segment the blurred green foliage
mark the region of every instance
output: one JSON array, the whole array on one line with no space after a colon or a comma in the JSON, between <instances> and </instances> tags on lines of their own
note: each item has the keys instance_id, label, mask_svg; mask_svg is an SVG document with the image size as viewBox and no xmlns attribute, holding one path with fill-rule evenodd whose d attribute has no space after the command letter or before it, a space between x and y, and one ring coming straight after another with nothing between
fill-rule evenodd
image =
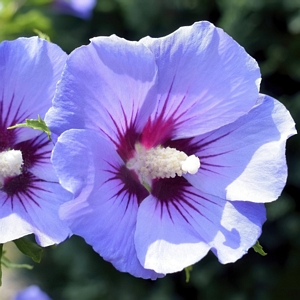
<instances>
[{"instance_id":1,"label":"blurred green foliage","mask_svg":"<svg viewBox=\"0 0 300 300\"><path fill-rule=\"evenodd\" d=\"M157 37L168 34L181 26L190 25L195 21L208 20L221 27L244 47L259 63L263 77L261 91L278 99L285 104L298 124L300 123L300 0L113 0L98 0L91 19L84 20L54 11L51 0L0 0L0 40L36 35L32 30L36 29L50 36L51 41L58 44L68 53L80 45L89 43L89 38L100 35L116 34L127 39L137 40L146 35ZM289 167L289 176L286 188L277 202L267 204L268 220L264 226L260 242L269 255L262 257L250 249L248 254L234 264L220 265L215 256L210 254L193 267L189 283L185 283L185 272L173 274L154 282L138 279L115 270L110 263L103 261L81 238L75 237L55 248L48 248L40 265L36 265L34 271L23 271L31 284L38 284L55 300L112 300L116 299L175 300L179 299L224 300L299 300L300 289L300 138L296 135L287 142L287 159Z\"/></svg>"}]
</instances>

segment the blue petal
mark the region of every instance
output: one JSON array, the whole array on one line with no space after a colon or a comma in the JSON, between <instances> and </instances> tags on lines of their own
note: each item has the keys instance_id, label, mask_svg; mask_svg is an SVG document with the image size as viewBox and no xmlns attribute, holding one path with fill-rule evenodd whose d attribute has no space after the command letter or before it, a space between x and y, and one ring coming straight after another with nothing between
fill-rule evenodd
<instances>
[{"instance_id":1,"label":"blue petal","mask_svg":"<svg viewBox=\"0 0 300 300\"><path fill-rule=\"evenodd\" d=\"M246 53L244 49L240 46L230 37L220 29L215 27L209 22L198 22L191 26L181 28L166 37L158 38L146 37L140 41L154 53L158 70L158 92L160 96L159 102L151 117L154 124L158 115L168 123L173 123L173 138L192 137L218 128L234 121L242 115L248 112L257 101L260 78L260 72L256 61Z\"/></svg>"},{"instance_id":2,"label":"blue petal","mask_svg":"<svg viewBox=\"0 0 300 300\"><path fill-rule=\"evenodd\" d=\"M243 201L237 201L233 202L227 201L224 207L221 222L221 228L211 244L212 250L222 264L234 262L248 252L248 249L254 245L261 234L261 228L266 219L266 211L264 205L259 203L254 203Z\"/></svg>"},{"instance_id":3,"label":"blue petal","mask_svg":"<svg viewBox=\"0 0 300 300\"><path fill-rule=\"evenodd\" d=\"M46 121L54 133L59 134L68 129L75 128L80 129L85 128L97 130L117 145L122 144L122 138L130 132L138 132L143 128L156 103L156 67L153 55L144 45L122 39L115 36L103 37L93 38L88 46L81 47L73 51L69 57L63 76L58 88L58 92L53 102L53 106L46 116Z\"/></svg>"},{"instance_id":4,"label":"blue petal","mask_svg":"<svg viewBox=\"0 0 300 300\"><path fill-rule=\"evenodd\" d=\"M202 191L229 200L243 200L255 202L269 202L277 199L286 183L287 171L285 152L285 147L287 138L296 133L294 121L284 106L274 99L265 95L261 95L257 105L250 111L248 115L242 117L232 124L223 127L211 133L197 137L190 143L197 145L198 149L196 153L200 158L201 166L197 174L193 175L185 175L188 181Z\"/></svg>"},{"instance_id":5,"label":"blue petal","mask_svg":"<svg viewBox=\"0 0 300 300\"><path fill-rule=\"evenodd\" d=\"M0 44L0 72L1 76L0 85L0 105L1 131L17 123L23 123L27 117L37 119L38 113L43 118L46 112L51 105L51 102L67 56L58 46L36 37L30 38L22 38L12 41L5 41ZM20 142L35 136L41 133L30 129L22 128L17 130L18 132L15 142Z\"/></svg>"},{"instance_id":6,"label":"blue petal","mask_svg":"<svg viewBox=\"0 0 300 300\"><path fill-rule=\"evenodd\" d=\"M138 257L142 265L159 273L173 273L197 262L205 256L211 248L222 263L234 262L242 256L254 244L261 233L261 227L265 219L265 210L262 204L231 202L201 192L193 187L186 185L183 189L181 195L162 200L152 195L145 199L139 207L135 236L135 244Z\"/></svg>"},{"instance_id":7,"label":"blue petal","mask_svg":"<svg viewBox=\"0 0 300 300\"><path fill-rule=\"evenodd\" d=\"M57 244L63 241L72 234L71 233L65 221L60 220L58 212L61 205L68 200L72 200L72 195L64 190L57 182L49 182L38 179L31 184L31 188L26 189L26 193L21 193L8 198L6 193L1 190L0 193L1 205L0 214L0 243L5 243L33 233L35 236L36 240L41 246L45 247L53 244Z\"/></svg>"}]
</instances>

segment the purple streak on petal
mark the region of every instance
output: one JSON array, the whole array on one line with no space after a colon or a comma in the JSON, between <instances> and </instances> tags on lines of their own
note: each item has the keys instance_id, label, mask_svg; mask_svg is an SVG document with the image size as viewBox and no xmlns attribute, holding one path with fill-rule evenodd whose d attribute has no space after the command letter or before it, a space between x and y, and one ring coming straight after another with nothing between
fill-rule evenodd
<instances>
[{"instance_id":1,"label":"purple streak on petal","mask_svg":"<svg viewBox=\"0 0 300 300\"><path fill-rule=\"evenodd\" d=\"M188 217L184 215L183 211L179 210L183 203L191 209L195 211L200 214L202 213L193 205L200 203L194 199L198 198L204 201L212 202L211 200L198 193L192 191L190 183L183 177L178 177L178 176L174 178L170 178L160 179L154 180L152 187L151 194L158 200L157 205L160 205L161 207L165 206L168 212L171 219L172 219L171 213L169 209L169 205L174 206L178 212L188 223ZM213 202L214 204L218 205L217 203Z\"/></svg>"},{"instance_id":2,"label":"purple streak on petal","mask_svg":"<svg viewBox=\"0 0 300 300\"><path fill-rule=\"evenodd\" d=\"M295 133L294 122L284 107L278 102L270 97L261 95L257 104L250 112L233 123L225 126L210 133L202 135L188 141L187 145L198 145L198 150L194 153L200 158L201 166L197 174L193 175L187 174L184 177L195 187L206 193L214 195L224 199L235 200L241 200L257 202L267 202L272 201L278 198L286 181L285 143L287 138Z\"/></svg>"},{"instance_id":3,"label":"purple streak on petal","mask_svg":"<svg viewBox=\"0 0 300 300\"><path fill-rule=\"evenodd\" d=\"M1 113L1 127L3 127L3 129L8 129L6 128L14 124L12 123L16 121L17 121L17 117L20 107L21 106L23 101L21 101L19 106L15 112L14 111L15 115L13 118L13 122L12 120L11 124L8 124L8 119L10 116L12 107L14 100L14 94L13 94L11 99L5 99L9 104L9 105L4 115L4 112L3 107L4 101L4 97L2 94L2 100L0 101L1 107L0 111Z\"/></svg>"},{"instance_id":4,"label":"purple streak on petal","mask_svg":"<svg viewBox=\"0 0 300 300\"><path fill-rule=\"evenodd\" d=\"M51 151L53 146L45 134L41 134L41 135L33 139L22 142L14 146L13 148L22 152L23 161L22 170L22 174L12 177L5 178L4 183L2 190L7 196L5 203L10 200L13 209L14 201L19 201L23 206L26 211L26 203L23 202L27 200L34 202L37 205L39 205L37 200L38 196L35 192L41 190L35 183L40 182L45 182L42 178L37 177L31 173L31 169L39 165L42 169L44 164L50 164L50 159ZM53 179L56 179L56 177L49 173L46 177ZM47 168L47 172L54 173L54 170Z\"/></svg>"},{"instance_id":5,"label":"purple streak on petal","mask_svg":"<svg viewBox=\"0 0 300 300\"><path fill-rule=\"evenodd\" d=\"M0 231L0 242L3 243L16 239L29 234L34 233L40 245L47 246L54 243L58 243L65 239L70 233L65 224L58 218L58 208L60 204L65 201L70 200L70 196L60 186L57 182L47 182L36 177L29 172L25 171L21 175L5 179L4 185L0 190L0 206L1 204L0 215L1 222ZM37 213L32 213L34 207L38 208ZM38 218L41 218L41 225L38 224ZM54 231L57 226L60 231ZM51 221L47 221L50 217Z\"/></svg>"},{"instance_id":6,"label":"purple streak on petal","mask_svg":"<svg viewBox=\"0 0 300 300\"><path fill-rule=\"evenodd\" d=\"M192 107L188 108L177 115L177 111L184 105L185 95L181 100L177 106L174 110L173 114L171 116L167 116L167 108L169 104L170 100L172 96L172 92L173 82L172 82L169 90L160 112L156 112L155 116L152 120L150 117L143 130L140 140L144 147L148 148L155 147L159 145L164 144L168 141L175 137L176 128L182 126L184 122L179 119Z\"/></svg>"},{"instance_id":7,"label":"purple streak on petal","mask_svg":"<svg viewBox=\"0 0 300 300\"><path fill-rule=\"evenodd\" d=\"M23 158L22 173L17 176L4 178L3 185L0 190L0 243L4 243L29 234L34 233L39 244L43 246L47 246L54 243L58 243L65 239L70 233L66 225L59 219L58 212L59 206L70 199L70 195L60 187L53 169L49 167L52 145L47 139L46 135L37 130L26 128L20 128L8 130L7 127L20 123L24 123L25 119L36 118L40 114L42 118L49 107L56 88L56 84L60 77L67 55L57 46L34 36L33 38L20 38L14 41L5 41L0 44L0 71L1 75L0 88L0 151L11 149L20 150ZM42 168L47 176L38 176L43 174Z\"/></svg>"},{"instance_id":8,"label":"purple streak on petal","mask_svg":"<svg viewBox=\"0 0 300 300\"><path fill-rule=\"evenodd\" d=\"M5 41L0 44L0 66L2 78L0 82L0 94L4 102L3 109L4 116L7 114L7 107L11 105L11 115L14 115L16 111L20 108L19 115L25 117L24 113L26 112L28 118L36 118L39 113L43 119L45 112L49 109L55 91L57 82L60 78L61 73L67 56L57 45L50 43L45 40L35 37L30 38L20 38L13 41ZM10 114L7 123L11 124ZM13 106L9 100L14 99Z\"/></svg>"},{"instance_id":9,"label":"purple streak on petal","mask_svg":"<svg viewBox=\"0 0 300 300\"><path fill-rule=\"evenodd\" d=\"M6 195L6 199L4 200L3 205L10 201L12 210L14 207L14 201L20 202L26 211L26 204L27 200L31 201L38 206L39 206L37 198L40 198L34 191L44 190L35 185L35 183L43 181L33 175L29 172L25 172L20 175L10 178L6 178L3 185L2 190Z\"/></svg>"},{"instance_id":10,"label":"purple streak on petal","mask_svg":"<svg viewBox=\"0 0 300 300\"><path fill-rule=\"evenodd\" d=\"M44 247L52 244L61 242L66 239L70 232L66 223L60 220L58 214L58 210L61 204L71 199L71 195L61 188L58 182L48 182L40 179L29 173L23 173L20 177L16 177L9 182L5 187L0 190L0 217L1 221L0 232L0 242L4 243L32 233L35 234L37 242Z\"/></svg>"},{"instance_id":11,"label":"purple streak on petal","mask_svg":"<svg viewBox=\"0 0 300 300\"><path fill-rule=\"evenodd\" d=\"M23 101L21 101L19 105L15 111L11 111L14 101L14 94L13 94L11 99L9 100L5 99L9 104L9 105L5 112L4 111L4 96L2 96L2 100L0 102L0 152L7 150L13 146L16 141L20 129L10 130L7 129L7 127L14 125L21 122L23 116L25 120L25 114L18 116ZM11 116L14 112L14 116L13 116L11 121L9 124L8 120Z\"/></svg>"},{"instance_id":12,"label":"purple streak on petal","mask_svg":"<svg viewBox=\"0 0 300 300\"><path fill-rule=\"evenodd\" d=\"M224 138L231 134L233 130L231 131L226 133L215 138L211 138L211 136L214 136L214 131L207 134L198 136L197 138L187 138L183 139L169 140L164 143L163 144L164 147L172 147L184 152L188 155L192 155L200 152L200 150L205 150L205 147L208 146L213 145L213 143L219 141ZM220 155L225 154L231 152L231 150L223 153L212 154L206 157L211 157ZM201 156L201 158L206 158L205 156Z\"/></svg>"},{"instance_id":13,"label":"purple streak on petal","mask_svg":"<svg viewBox=\"0 0 300 300\"><path fill-rule=\"evenodd\" d=\"M165 192L170 189L171 180L167 186L163 180L159 192L146 198L139 207L135 237L135 241L138 258L143 266L159 272L169 273L180 271L185 267L199 261L211 247L222 263L234 262L247 252L259 237L262 225L266 218L264 206L260 204L245 202L231 202L201 192L183 181L174 181L173 193ZM181 186L181 190L176 192L178 182ZM155 196L159 195L160 199Z\"/></svg>"},{"instance_id":14,"label":"purple streak on petal","mask_svg":"<svg viewBox=\"0 0 300 300\"><path fill-rule=\"evenodd\" d=\"M205 256L210 248L209 242L211 242L218 231L216 224L220 219L224 204L224 200L211 197L200 193L182 178L181 178L175 182L162 180L158 186L154 186L152 195L145 199L139 207L135 237L135 241L138 258L144 267L155 270L156 272L169 273L180 271L187 266L193 264ZM168 191L172 188L171 192Z\"/></svg>"},{"instance_id":15,"label":"purple streak on petal","mask_svg":"<svg viewBox=\"0 0 300 300\"><path fill-rule=\"evenodd\" d=\"M53 152L52 160L62 185L74 192L75 199L65 204L61 212L61 217L67 221L74 233L82 237L105 259L111 262L119 271L128 272L139 277L155 279L162 276L151 270L145 270L140 264L137 258L133 238L139 201L148 195L146 190L136 179L134 173L126 169L122 160L116 151L114 145L94 131L90 130L68 130L60 136ZM80 187L74 186L74 182L79 183ZM81 187L81 179L84 183ZM66 157L66 153L71 154ZM81 160L83 155L85 159Z\"/></svg>"},{"instance_id":16,"label":"purple streak on petal","mask_svg":"<svg viewBox=\"0 0 300 300\"><path fill-rule=\"evenodd\" d=\"M30 168L30 172L37 177L46 181L53 182L57 182L58 180L53 168L52 164L50 160L51 155L53 148L53 141L50 141L44 132L37 137L28 141L19 144L14 147L20 150L24 153L23 157L24 161L24 165L28 168Z\"/></svg>"},{"instance_id":17,"label":"purple streak on petal","mask_svg":"<svg viewBox=\"0 0 300 300\"><path fill-rule=\"evenodd\" d=\"M199 22L190 26L181 28L169 35L158 39L146 37L140 41L148 47L155 55L158 68L158 91L160 98L151 118L153 121L163 110L165 120L177 120L173 127L172 138L179 138L190 137L205 133L235 121L239 117L248 112L257 100L260 75L258 66L255 60L248 55L236 42L220 29L207 22Z\"/></svg>"},{"instance_id":18,"label":"purple streak on petal","mask_svg":"<svg viewBox=\"0 0 300 300\"><path fill-rule=\"evenodd\" d=\"M19 128L11 130L5 130L10 126L20 123L24 123L27 118L36 119L39 113L42 118L51 105L51 101L55 92L56 84L60 77L67 55L56 45L36 37L30 38L22 38L12 41L5 41L0 44L0 71L1 75L0 88L0 151L10 148L15 144L29 139L38 135L38 131L26 128Z\"/></svg>"},{"instance_id":19,"label":"purple streak on petal","mask_svg":"<svg viewBox=\"0 0 300 300\"><path fill-rule=\"evenodd\" d=\"M42 134L42 137L41 135L37 137L15 145L14 148L15 150L19 150L22 152L23 160L23 167L22 165L23 170L28 170L37 164L42 164L49 161L50 159L52 147L52 142L47 138L46 134ZM42 149L45 148L50 145L50 149L46 149Z\"/></svg>"},{"instance_id":20,"label":"purple streak on petal","mask_svg":"<svg viewBox=\"0 0 300 300\"><path fill-rule=\"evenodd\" d=\"M172 137L173 127L174 129L174 124L172 120L165 120L163 119L163 115L161 115L154 120L156 121L152 121L149 119L143 130L140 140L141 144L147 149L158 146L166 140L170 139Z\"/></svg>"},{"instance_id":21,"label":"purple streak on petal","mask_svg":"<svg viewBox=\"0 0 300 300\"><path fill-rule=\"evenodd\" d=\"M172 138L172 135L176 121L172 118L165 118L165 111L167 107L169 101L169 97L171 93L173 82L172 83L169 92L163 105L162 109L160 113L156 113L154 120L148 119L148 121L143 129L142 134L140 140L141 144L148 149L159 145Z\"/></svg>"},{"instance_id":22,"label":"purple streak on petal","mask_svg":"<svg viewBox=\"0 0 300 300\"><path fill-rule=\"evenodd\" d=\"M132 150L138 136L145 125L156 104L157 99L156 86L156 76L157 70L153 55L149 49L140 43L126 41L115 36L103 37L93 38L88 46L83 46L73 51L70 55L61 81L58 85L58 91L53 101L53 106L46 115L46 122L54 133L59 134L71 128L99 130L105 138L112 140L120 154L125 161L132 156Z\"/></svg>"},{"instance_id":23,"label":"purple streak on petal","mask_svg":"<svg viewBox=\"0 0 300 300\"><path fill-rule=\"evenodd\" d=\"M107 113L109 116L116 129L116 140L99 127L99 129L116 147L118 153L125 162L126 162L133 157L135 150L135 145L137 142L140 135L137 131L136 126L137 115L133 116L134 112L134 106L133 108L131 117L129 122L122 104L121 102L120 104L122 111L125 124L124 132L118 123L111 114L107 110Z\"/></svg>"},{"instance_id":24,"label":"purple streak on petal","mask_svg":"<svg viewBox=\"0 0 300 300\"><path fill-rule=\"evenodd\" d=\"M28 139L33 138L40 134L40 132L29 128L24 128L6 129L9 127L20 123L24 123L25 119L29 119L30 113L26 110L22 111L22 106L24 102L24 98L18 103L15 104L15 94L13 94L11 100L5 99L3 95L0 104L0 151L4 151L8 149L12 149L16 143L18 143ZM5 101L9 103L8 107L4 110L4 105Z\"/></svg>"},{"instance_id":25,"label":"purple streak on petal","mask_svg":"<svg viewBox=\"0 0 300 300\"><path fill-rule=\"evenodd\" d=\"M111 166L111 170L104 170L113 177L109 177L106 182L116 180L120 183L115 193L112 198L118 197L123 194L124 199L129 202L137 199L139 205L149 194L145 188L139 181L135 173L128 169L127 169L125 165L119 166L117 167L108 162L107 163Z\"/></svg>"}]
</instances>

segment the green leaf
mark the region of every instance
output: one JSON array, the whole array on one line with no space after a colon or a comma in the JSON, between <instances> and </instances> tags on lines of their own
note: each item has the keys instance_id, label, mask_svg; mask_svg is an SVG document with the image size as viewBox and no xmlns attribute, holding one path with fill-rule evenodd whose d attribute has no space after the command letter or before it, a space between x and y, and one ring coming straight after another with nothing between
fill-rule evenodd
<instances>
[{"instance_id":1,"label":"green leaf","mask_svg":"<svg viewBox=\"0 0 300 300\"><path fill-rule=\"evenodd\" d=\"M51 42L50 37L48 35L37 29L32 30L42 39L47 40L45 41Z\"/></svg>"},{"instance_id":2,"label":"green leaf","mask_svg":"<svg viewBox=\"0 0 300 300\"><path fill-rule=\"evenodd\" d=\"M50 130L44 121L40 117L40 115L38 115L38 120L32 119L26 119L26 123L17 124L13 126L8 127L7 129L12 129L16 128L23 127L31 128L36 130L40 130L46 133L47 134L49 139L51 140L51 132Z\"/></svg>"},{"instance_id":3,"label":"green leaf","mask_svg":"<svg viewBox=\"0 0 300 300\"><path fill-rule=\"evenodd\" d=\"M186 282L187 284L189 282L190 278L190 272L192 271L193 267L194 266L189 266L185 268Z\"/></svg>"},{"instance_id":4,"label":"green leaf","mask_svg":"<svg viewBox=\"0 0 300 300\"><path fill-rule=\"evenodd\" d=\"M255 249L253 250L258 253L262 256L266 256L268 254L264 252L263 248L260 244L258 240L255 245L251 248Z\"/></svg>"},{"instance_id":5,"label":"green leaf","mask_svg":"<svg viewBox=\"0 0 300 300\"><path fill-rule=\"evenodd\" d=\"M2 254L3 244L0 244L0 286L2 286L2 259L3 255L2 257L3 252Z\"/></svg>"},{"instance_id":6,"label":"green leaf","mask_svg":"<svg viewBox=\"0 0 300 300\"><path fill-rule=\"evenodd\" d=\"M30 241L25 237L22 238L18 239L13 241L19 250L24 254L32 258L32 260L38 263L41 261L43 250L44 249L35 243Z\"/></svg>"}]
</instances>

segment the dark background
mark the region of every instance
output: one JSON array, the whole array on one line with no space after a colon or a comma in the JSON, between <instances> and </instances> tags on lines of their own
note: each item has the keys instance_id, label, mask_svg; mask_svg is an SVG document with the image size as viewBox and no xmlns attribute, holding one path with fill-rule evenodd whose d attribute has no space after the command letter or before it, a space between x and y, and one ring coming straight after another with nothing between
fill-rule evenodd
<instances>
[{"instance_id":1,"label":"dark background","mask_svg":"<svg viewBox=\"0 0 300 300\"><path fill-rule=\"evenodd\" d=\"M129 0L98 0L90 19L85 20L53 10L53 2L49 0L13 1L0 0L0 40L35 35L32 29L37 28L48 36L68 53L78 46L89 43L89 38L96 36L116 34L130 40L137 40L147 35L158 37L171 33L180 26L189 25L200 20L208 20L221 27L239 43L257 60L261 68L262 78L261 92L273 96L286 105L296 122L300 122L300 0ZM287 141L287 158L289 169L289 177L282 195L277 201L267 205L268 220L263 227L263 232L260 241L268 255L263 257L250 249L248 254L234 264L221 265L211 253L194 266L189 284L185 282L184 272L169 275L164 278L154 281L138 279L115 270L110 263L106 262L78 237L73 237L68 241L56 247L46 248L41 264L36 264L33 271L22 271L24 277L28 278L28 284L37 284L55 300L112 300L116 299L129 300L141 299L152 300L206 299L243 300L292 300L300 299L300 155L299 151L300 139L297 135Z\"/></svg>"}]
</instances>

